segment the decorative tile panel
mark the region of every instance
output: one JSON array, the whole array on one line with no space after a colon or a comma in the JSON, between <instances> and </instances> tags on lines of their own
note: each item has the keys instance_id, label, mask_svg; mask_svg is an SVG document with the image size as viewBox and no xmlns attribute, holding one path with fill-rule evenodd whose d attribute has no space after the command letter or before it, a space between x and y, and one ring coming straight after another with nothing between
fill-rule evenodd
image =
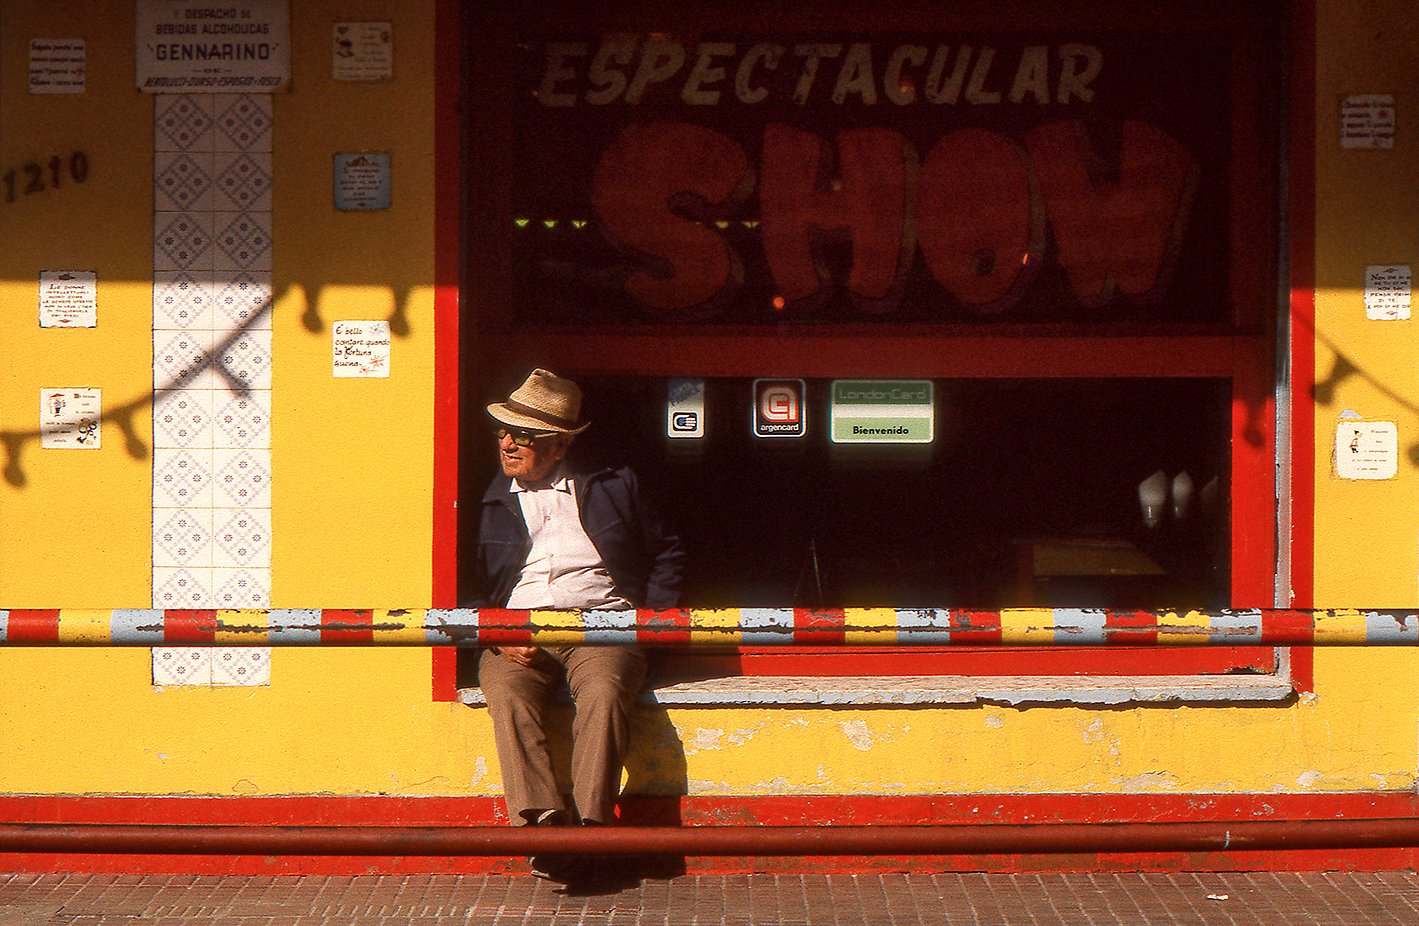
<instances>
[{"instance_id":1,"label":"decorative tile panel","mask_svg":"<svg viewBox=\"0 0 1419 926\"><path fill-rule=\"evenodd\" d=\"M271 468L270 442L272 329L272 105L268 94L154 95L153 353L155 396L153 411L153 607L158 608L267 608L271 594ZM242 685L270 683L269 652L263 649L189 650L154 650L153 669L156 684Z\"/></svg>"},{"instance_id":2,"label":"decorative tile panel","mask_svg":"<svg viewBox=\"0 0 1419 926\"><path fill-rule=\"evenodd\" d=\"M216 212L215 217L215 241L214 266L217 271L261 271L268 272L272 269L271 254L270 213L248 212Z\"/></svg>"},{"instance_id":3,"label":"decorative tile panel","mask_svg":"<svg viewBox=\"0 0 1419 926\"><path fill-rule=\"evenodd\" d=\"M271 657L269 648L247 647L227 647L214 649L211 654L211 682L213 686L268 686L271 681L270 663Z\"/></svg>"},{"instance_id":4,"label":"decorative tile panel","mask_svg":"<svg viewBox=\"0 0 1419 926\"><path fill-rule=\"evenodd\" d=\"M269 602L270 594L271 572L268 568L251 568L247 569L218 567L213 569L213 583L215 591L216 608L250 608L265 607L260 602Z\"/></svg>"},{"instance_id":5,"label":"decorative tile panel","mask_svg":"<svg viewBox=\"0 0 1419 926\"><path fill-rule=\"evenodd\" d=\"M154 447L164 449L203 449L213 447L214 393L207 390L182 389L178 390L160 390L155 393L154 406Z\"/></svg>"},{"instance_id":6,"label":"decorative tile panel","mask_svg":"<svg viewBox=\"0 0 1419 926\"><path fill-rule=\"evenodd\" d=\"M247 152L256 151L272 151L272 109L270 95L233 95L219 94L212 96L215 118L214 150Z\"/></svg>"},{"instance_id":7,"label":"decorative tile panel","mask_svg":"<svg viewBox=\"0 0 1419 926\"><path fill-rule=\"evenodd\" d=\"M178 567L174 568L154 567L154 607L166 609L207 609L215 606L212 585L213 569Z\"/></svg>"},{"instance_id":8,"label":"decorative tile panel","mask_svg":"<svg viewBox=\"0 0 1419 926\"><path fill-rule=\"evenodd\" d=\"M214 524L213 567L269 568L271 552L270 534L271 520L269 509L258 509L216 508L214 512ZM248 604L242 607L252 607Z\"/></svg>"},{"instance_id":9,"label":"decorative tile panel","mask_svg":"<svg viewBox=\"0 0 1419 926\"><path fill-rule=\"evenodd\" d=\"M208 94L192 95L155 95L155 119L154 152L209 152L213 151L214 125L212 99Z\"/></svg>"},{"instance_id":10,"label":"decorative tile panel","mask_svg":"<svg viewBox=\"0 0 1419 926\"><path fill-rule=\"evenodd\" d=\"M215 274L213 315L218 327L227 329L244 328L250 330L269 330L271 326L270 308L272 297L271 273L255 271L220 271Z\"/></svg>"},{"instance_id":11,"label":"decorative tile panel","mask_svg":"<svg viewBox=\"0 0 1419 926\"><path fill-rule=\"evenodd\" d=\"M155 507L211 508L213 499L212 449L154 449L154 486L153 499Z\"/></svg>"},{"instance_id":12,"label":"decorative tile panel","mask_svg":"<svg viewBox=\"0 0 1419 926\"><path fill-rule=\"evenodd\" d=\"M253 391L245 396L218 393L218 406L214 419L217 432L221 434L224 446L246 448L269 448L270 391Z\"/></svg>"},{"instance_id":13,"label":"decorative tile panel","mask_svg":"<svg viewBox=\"0 0 1419 926\"><path fill-rule=\"evenodd\" d=\"M215 209L245 212L270 211L272 178L271 173L272 156L270 152L224 152L214 155L212 174L215 179Z\"/></svg>"},{"instance_id":14,"label":"decorative tile panel","mask_svg":"<svg viewBox=\"0 0 1419 926\"><path fill-rule=\"evenodd\" d=\"M190 212L157 212L155 216L154 231L154 269L158 271L188 270L209 272L214 268L213 229L214 215L210 213Z\"/></svg>"},{"instance_id":15,"label":"decorative tile panel","mask_svg":"<svg viewBox=\"0 0 1419 926\"><path fill-rule=\"evenodd\" d=\"M212 154L207 152L160 152L155 155L154 174L155 203L158 211L196 212L211 210L214 181Z\"/></svg>"},{"instance_id":16,"label":"decorative tile panel","mask_svg":"<svg viewBox=\"0 0 1419 926\"><path fill-rule=\"evenodd\" d=\"M232 450L221 449L213 451L213 468L215 475L216 493L213 504L238 508L270 508L270 453L263 449L252 450L244 449Z\"/></svg>"},{"instance_id":17,"label":"decorative tile panel","mask_svg":"<svg viewBox=\"0 0 1419 926\"><path fill-rule=\"evenodd\" d=\"M211 534L212 510L199 508L158 508L154 510L153 566L194 569L210 569L212 565L212 538Z\"/></svg>"},{"instance_id":18,"label":"decorative tile panel","mask_svg":"<svg viewBox=\"0 0 1419 926\"><path fill-rule=\"evenodd\" d=\"M154 329L183 329L210 330L213 325L214 297L211 278L203 271L154 271Z\"/></svg>"},{"instance_id":19,"label":"decorative tile panel","mask_svg":"<svg viewBox=\"0 0 1419 926\"><path fill-rule=\"evenodd\" d=\"M212 681L212 652L209 648L189 647L155 647L152 651L152 674L153 684L160 687L179 686L209 686Z\"/></svg>"}]
</instances>

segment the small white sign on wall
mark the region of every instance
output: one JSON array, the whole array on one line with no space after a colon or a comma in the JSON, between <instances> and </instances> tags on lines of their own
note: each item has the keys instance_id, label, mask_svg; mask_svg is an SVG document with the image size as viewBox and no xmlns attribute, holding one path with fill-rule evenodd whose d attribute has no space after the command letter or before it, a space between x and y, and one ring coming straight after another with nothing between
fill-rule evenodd
<instances>
[{"instance_id":1,"label":"small white sign on wall","mask_svg":"<svg viewBox=\"0 0 1419 926\"><path fill-rule=\"evenodd\" d=\"M40 417L41 447L48 449L99 449L101 424L101 390L96 388L53 387L40 390Z\"/></svg>"},{"instance_id":2,"label":"small white sign on wall","mask_svg":"<svg viewBox=\"0 0 1419 926\"><path fill-rule=\"evenodd\" d=\"M335 207L342 211L363 211L389 209L392 200L391 157L388 152L354 152L335 154L333 164L333 182Z\"/></svg>"},{"instance_id":3,"label":"small white sign on wall","mask_svg":"<svg viewBox=\"0 0 1419 926\"><path fill-rule=\"evenodd\" d=\"M386 81L392 79L393 48L392 43L393 26L391 22L341 22L334 25L332 57L333 63L333 79L337 81Z\"/></svg>"},{"instance_id":4,"label":"small white sign on wall","mask_svg":"<svg viewBox=\"0 0 1419 926\"><path fill-rule=\"evenodd\" d=\"M1350 420L1342 420L1337 427L1335 446L1335 462L1337 475L1342 479L1355 480L1383 480L1395 478L1398 468L1398 451L1397 428L1395 422Z\"/></svg>"},{"instance_id":5,"label":"small white sign on wall","mask_svg":"<svg viewBox=\"0 0 1419 926\"><path fill-rule=\"evenodd\" d=\"M1341 104L1341 147L1347 149L1389 149L1393 147L1396 123L1394 96L1386 94L1370 94L1344 97Z\"/></svg>"},{"instance_id":6,"label":"small white sign on wall","mask_svg":"<svg viewBox=\"0 0 1419 926\"><path fill-rule=\"evenodd\" d=\"M37 39L30 40L29 52L28 91L32 94L83 94L86 87L86 47L84 39Z\"/></svg>"},{"instance_id":7,"label":"small white sign on wall","mask_svg":"<svg viewBox=\"0 0 1419 926\"><path fill-rule=\"evenodd\" d=\"M1409 265L1391 264L1387 265L1371 265L1366 267L1364 298L1367 318L1373 320L1400 320L1409 319L1411 314L1411 269Z\"/></svg>"},{"instance_id":8,"label":"small white sign on wall","mask_svg":"<svg viewBox=\"0 0 1419 926\"><path fill-rule=\"evenodd\" d=\"M332 326L333 342L333 376L337 378L370 377L388 377L390 373L391 347L389 321L338 321Z\"/></svg>"},{"instance_id":9,"label":"small white sign on wall","mask_svg":"<svg viewBox=\"0 0 1419 926\"><path fill-rule=\"evenodd\" d=\"M58 270L60 271L40 271L39 294L39 323L41 328L92 328L97 326L97 296L96 271Z\"/></svg>"}]
</instances>

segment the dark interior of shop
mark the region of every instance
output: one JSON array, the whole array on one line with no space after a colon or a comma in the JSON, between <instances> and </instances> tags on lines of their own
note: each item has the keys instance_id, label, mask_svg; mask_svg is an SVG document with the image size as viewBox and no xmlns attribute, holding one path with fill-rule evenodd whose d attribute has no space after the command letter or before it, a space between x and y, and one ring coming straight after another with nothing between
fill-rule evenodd
<instances>
[{"instance_id":1,"label":"dark interior of shop","mask_svg":"<svg viewBox=\"0 0 1419 926\"><path fill-rule=\"evenodd\" d=\"M573 449L584 463L629 464L682 538L690 556L683 604L694 607L950 607L992 609L1022 606L1142 608L1225 607L1229 602L1228 498L1230 393L1226 381L1205 379L1119 379L935 380L935 438L930 444L869 446L831 443L828 432L830 380L806 382L807 435L801 438L759 438L752 435L753 381L747 377L705 380L705 437L671 440L666 423L667 380L656 377L580 377L592 426ZM495 462L490 435L480 422L464 455L479 497Z\"/></svg>"}]
</instances>

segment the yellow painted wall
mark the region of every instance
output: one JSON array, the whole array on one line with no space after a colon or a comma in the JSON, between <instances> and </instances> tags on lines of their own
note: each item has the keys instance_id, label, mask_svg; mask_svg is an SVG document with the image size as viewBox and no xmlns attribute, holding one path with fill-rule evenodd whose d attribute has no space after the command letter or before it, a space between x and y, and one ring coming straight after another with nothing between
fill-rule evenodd
<instances>
[{"instance_id":1,"label":"yellow painted wall","mask_svg":"<svg viewBox=\"0 0 1419 926\"><path fill-rule=\"evenodd\" d=\"M1335 387L1329 395L1322 389L1315 407L1315 606L1411 608L1419 603L1419 454L1419 367L1415 363L1419 321L1367 321L1363 295L1365 265L1402 262L1419 268L1419 198L1413 194L1413 178L1419 175L1419 138L1414 121L1419 101L1411 64L1419 33L1412 5L1402 0L1327 0L1318 4L1316 114L1316 381ZM1385 714L1383 739L1399 757L1407 752L1412 780L1419 726L1419 703L1413 681L1419 674L1419 651L1323 649L1316 652L1317 692L1351 700L1356 717ZM1333 463L1335 432L1342 413L1349 410L1367 419L1397 422L1400 454L1398 476L1388 481L1352 481L1336 478ZM1394 95L1399 129L1391 150L1342 150L1339 141L1339 109L1343 97L1371 93ZM1334 679L1336 687L1323 686L1322 679Z\"/></svg>"},{"instance_id":2,"label":"yellow painted wall","mask_svg":"<svg viewBox=\"0 0 1419 926\"><path fill-rule=\"evenodd\" d=\"M274 606L385 607L428 603L431 458L432 434L432 5L295 0L292 92L277 97L275 165ZM653 793L1317 792L1416 788L1419 670L1413 650L1325 650L1316 653L1316 694L1276 707L831 709L683 709L640 712L631 787ZM153 688L147 650L0 648L0 793L487 795L501 791L486 712L429 700L430 658L426 649L276 649L270 688ZM131 89L131 4L6 0L0 42L0 151L6 165L78 146L90 150L95 169L87 186L0 207L0 429L33 422L39 387L82 376L105 389L106 404L144 392L150 377L151 101ZM1413 606L1419 528L1410 463L1389 483L1341 483L1330 476L1330 432L1341 407L1400 422L1402 443L1415 441L1412 324L1364 322L1358 289L1366 262L1416 261L1419 208L1406 183L1419 166L1406 116L1419 102L1403 69L1419 35L1405 2L1320 0L1318 115L1318 259L1320 331L1376 380L1350 376L1318 414L1316 578L1318 606ZM0 486L0 607L144 607L148 602L150 472L109 424L101 453L23 452L25 486ZM333 320L385 317L396 303L404 306L412 333L396 342L390 380L331 380L328 327ZM337 19L394 19L397 81L387 86L339 85L328 80L330 24ZM96 331L40 332L33 323L36 273L59 262L100 270L101 325ZM330 206L330 154L355 148L394 152L395 208L385 214L336 214ZM18 65L32 34L90 38L89 92L78 98L29 98ZM1401 135L1394 152L1340 152L1335 121L1339 94L1393 91L1399 98ZM96 563L83 573L56 554L75 547L91 551ZM88 503L88 521L58 515ZM1322 347L1317 360L1323 378L1332 358ZM321 333L302 324L313 308Z\"/></svg>"}]
</instances>

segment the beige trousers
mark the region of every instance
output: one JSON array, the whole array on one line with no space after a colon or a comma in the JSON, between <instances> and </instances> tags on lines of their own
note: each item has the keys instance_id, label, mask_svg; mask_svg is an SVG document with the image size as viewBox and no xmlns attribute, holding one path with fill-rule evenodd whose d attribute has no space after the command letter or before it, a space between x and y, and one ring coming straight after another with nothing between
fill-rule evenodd
<instances>
[{"instance_id":1,"label":"beige trousers","mask_svg":"<svg viewBox=\"0 0 1419 926\"><path fill-rule=\"evenodd\" d=\"M575 817L604 825L614 822L614 808L630 732L630 714L645 679L646 655L633 647L587 646L543 647L543 657L531 667L521 666L487 649L479 661L479 680L490 711L509 813L513 825L524 825L546 810L569 810L557 786L550 759L544 716L564 677L574 702L571 768Z\"/></svg>"}]
</instances>

